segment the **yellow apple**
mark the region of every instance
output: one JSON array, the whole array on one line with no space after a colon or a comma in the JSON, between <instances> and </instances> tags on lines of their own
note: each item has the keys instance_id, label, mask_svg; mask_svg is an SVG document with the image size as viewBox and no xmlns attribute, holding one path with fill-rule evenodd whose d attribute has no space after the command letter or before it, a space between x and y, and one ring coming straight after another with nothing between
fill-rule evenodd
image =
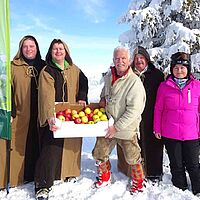
<instances>
[{"instance_id":1,"label":"yellow apple","mask_svg":"<svg viewBox=\"0 0 200 200\"><path fill-rule=\"evenodd\" d=\"M72 110L71 113L73 115L77 114L78 112L76 110Z\"/></svg>"},{"instance_id":2,"label":"yellow apple","mask_svg":"<svg viewBox=\"0 0 200 200\"><path fill-rule=\"evenodd\" d=\"M81 111L78 113L80 118L84 116L85 116L85 115L84 111Z\"/></svg>"},{"instance_id":3,"label":"yellow apple","mask_svg":"<svg viewBox=\"0 0 200 200\"><path fill-rule=\"evenodd\" d=\"M93 114L93 119L94 121L99 119L99 117L96 113L94 116Z\"/></svg>"},{"instance_id":4,"label":"yellow apple","mask_svg":"<svg viewBox=\"0 0 200 200\"><path fill-rule=\"evenodd\" d=\"M101 107L99 110L103 113L105 113L105 108Z\"/></svg>"},{"instance_id":5,"label":"yellow apple","mask_svg":"<svg viewBox=\"0 0 200 200\"><path fill-rule=\"evenodd\" d=\"M100 118L101 121L107 121L108 119L106 115L104 114L102 114L102 116Z\"/></svg>"},{"instance_id":6,"label":"yellow apple","mask_svg":"<svg viewBox=\"0 0 200 200\"><path fill-rule=\"evenodd\" d=\"M94 123L98 123L96 122L100 121L100 118L96 118L98 119L94 119Z\"/></svg>"},{"instance_id":7,"label":"yellow apple","mask_svg":"<svg viewBox=\"0 0 200 200\"><path fill-rule=\"evenodd\" d=\"M94 115L98 113L99 111L99 109L97 108L93 111Z\"/></svg>"},{"instance_id":8,"label":"yellow apple","mask_svg":"<svg viewBox=\"0 0 200 200\"><path fill-rule=\"evenodd\" d=\"M82 123L86 124L88 121L88 117L86 116L85 116L81 117L81 119Z\"/></svg>"},{"instance_id":9,"label":"yellow apple","mask_svg":"<svg viewBox=\"0 0 200 200\"><path fill-rule=\"evenodd\" d=\"M101 111L98 111L97 114L100 118L103 114Z\"/></svg>"},{"instance_id":10,"label":"yellow apple","mask_svg":"<svg viewBox=\"0 0 200 200\"><path fill-rule=\"evenodd\" d=\"M79 118L79 116L76 112L76 114L72 115L72 119Z\"/></svg>"},{"instance_id":11,"label":"yellow apple","mask_svg":"<svg viewBox=\"0 0 200 200\"><path fill-rule=\"evenodd\" d=\"M88 124L94 124L94 121L89 121Z\"/></svg>"},{"instance_id":12,"label":"yellow apple","mask_svg":"<svg viewBox=\"0 0 200 200\"><path fill-rule=\"evenodd\" d=\"M89 114L93 111L88 107L86 107L84 111L86 114Z\"/></svg>"}]
</instances>

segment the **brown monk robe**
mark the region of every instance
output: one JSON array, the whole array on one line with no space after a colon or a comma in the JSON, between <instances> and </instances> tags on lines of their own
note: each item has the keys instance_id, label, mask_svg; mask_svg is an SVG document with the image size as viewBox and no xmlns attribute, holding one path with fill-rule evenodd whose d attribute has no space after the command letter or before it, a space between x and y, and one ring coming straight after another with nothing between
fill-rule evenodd
<instances>
[{"instance_id":1,"label":"brown monk robe","mask_svg":"<svg viewBox=\"0 0 200 200\"><path fill-rule=\"evenodd\" d=\"M46 192L48 198L48 190L53 184L54 180L66 179L66 177L76 177L80 175L81 150L82 144L82 138L53 138L53 133L51 128L54 124L50 119L54 120L55 104L57 102L64 102L75 103L81 100L85 102L87 101L88 86L88 82L87 78L79 68L72 62L67 45L61 39L54 39L49 48L46 58L47 66L42 71L39 78L39 120L41 128L40 140L41 142L41 152L36 166L35 181L35 185L36 197Z\"/></svg>"},{"instance_id":2,"label":"brown monk robe","mask_svg":"<svg viewBox=\"0 0 200 200\"><path fill-rule=\"evenodd\" d=\"M10 183L11 187L19 185L28 182L33 181L34 179L35 164L39 154L38 127L37 129L38 103L37 98L38 92L37 88L38 84L38 77L41 70L45 65L45 63L41 58L38 44L36 40L33 36L28 35L23 37L19 44L19 49L16 55L11 63L11 73L12 95L12 110L11 115L13 119L12 123L11 136L11 152L10 175ZM6 176L6 141L0 139L0 188L5 188Z\"/></svg>"}]
</instances>

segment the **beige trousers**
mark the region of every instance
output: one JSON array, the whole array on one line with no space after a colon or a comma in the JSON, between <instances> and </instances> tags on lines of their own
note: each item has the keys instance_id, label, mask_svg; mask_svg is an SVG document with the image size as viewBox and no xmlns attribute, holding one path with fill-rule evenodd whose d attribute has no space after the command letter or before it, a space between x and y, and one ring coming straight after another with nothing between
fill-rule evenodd
<instances>
[{"instance_id":1,"label":"beige trousers","mask_svg":"<svg viewBox=\"0 0 200 200\"><path fill-rule=\"evenodd\" d=\"M109 158L109 157L116 144L119 144L121 147L123 151L126 162L130 165L133 165L141 162L141 153L140 155L141 150L138 143L137 136L135 135L132 140L124 140L115 138L111 139L107 139L103 137L99 137L97 138L95 146L92 152L92 154L95 160L99 160L100 161L105 162L110 159Z\"/></svg>"}]
</instances>

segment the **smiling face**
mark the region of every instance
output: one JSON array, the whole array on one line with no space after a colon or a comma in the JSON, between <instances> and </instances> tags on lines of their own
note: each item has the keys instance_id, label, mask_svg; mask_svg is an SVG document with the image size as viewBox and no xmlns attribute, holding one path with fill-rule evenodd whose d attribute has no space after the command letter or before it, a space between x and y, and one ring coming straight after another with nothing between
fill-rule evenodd
<instances>
[{"instance_id":1,"label":"smiling face","mask_svg":"<svg viewBox=\"0 0 200 200\"><path fill-rule=\"evenodd\" d=\"M27 39L23 42L22 47L22 54L23 54L25 58L30 59L35 59L36 57L37 52L37 48L35 43L34 41L30 39Z\"/></svg>"},{"instance_id":2,"label":"smiling face","mask_svg":"<svg viewBox=\"0 0 200 200\"><path fill-rule=\"evenodd\" d=\"M136 54L134 58L134 65L138 71L142 72L144 70L148 64L147 60L144 55L140 54Z\"/></svg>"},{"instance_id":3,"label":"smiling face","mask_svg":"<svg viewBox=\"0 0 200 200\"><path fill-rule=\"evenodd\" d=\"M54 59L56 63L60 64L64 63L65 58L66 54L66 52L63 44L61 43L54 43L52 49L52 59Z\"/></svg>"},{"instance_id":4,"label":"smiling face","mask_svg":"<svg viewBox=\"0 0 200 200\"><path fill-rule=\"evenodd\" d=\"M185 78L186 77L188 72L187 67L181 64L176 64L173 68L172 70L174 77L179 78Z\"/></svg>"},{"instance_id":5,"label":"smiling face","mask_svg":"<svg viewBox=\"0 0 200 200\"><path fill-rule=\"evenodd\" d=\"M114 54L113 62L117 71L118 76L119 75L123 75L123 73L127 70L130 63L130 59L129 52L124 49L119 49L115 51Z\"/></svg>"}]
</instances>

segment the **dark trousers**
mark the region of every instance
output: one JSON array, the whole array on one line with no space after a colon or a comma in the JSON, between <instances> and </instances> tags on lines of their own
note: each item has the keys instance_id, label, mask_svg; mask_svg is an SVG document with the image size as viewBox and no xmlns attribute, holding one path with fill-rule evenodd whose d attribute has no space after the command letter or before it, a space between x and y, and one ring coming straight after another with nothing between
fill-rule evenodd
<instances>
[{"instance_id":1,"label":"dark trousers","mask_svg":"<svg viewBox=\"0 0 200 200\"><path fill-rule=\"evenodd\" d=\"M39 158L36 164L35 175L35 187L36 193L39 189L43 188L47 188L48 189L53 185L53 181L56 180L60 179L61 169L62 154L63 150L64 139L61 138L57 139L53 138L53 133L49 130L49 126L40 129L41 135L40 141L41 145L41 149Z\"/></svg>"},{"instance_id":2,"label":"dark trousers","mask_svg":"<svg viewBox=\"0 0 200 200\"><path fill-rule=\"evenodd\" d=\"M163 170L163 166L162 168L163 162L163 142L160 140L156 139L153 133L151 132L146 132L146 134L145 136L141 134L141 139L139 140L139 144L141 148L141 151L142 157L144 160L144 166L146 177L150 179L153 178L162 178Z\"/></svg>"},{"instance_id":3,"label":"dark trousers","mask_svg":"<svg viewBox=\"0 0 200 200\"><path fill-rule=\"evenodd\" d=\"M165 145L168 155L170 163L170 168L172 176L172 181L173 185L179 188L184 190L187 189L186 171L187 169L191 182L193 194L200 193L200 175L199 154L199 139L195 140L181 141L172 139L164 138L163 136L163 141Z\"/></svg>"},{"instance_id":4,"label":"dark trousers","mask_svg":"<svg viewBox=\"0 0 200 200\"><path fill-rule=\"evenodd\" d=\"M36 120L34 121L30 121L29 126L29 128L27 136L26 145L25 155L24 168L24 182L30 182L34 180L34 176L35 168L36 163L39 156L39 139L37 125Z\"/></svg>"}]
</instances>

